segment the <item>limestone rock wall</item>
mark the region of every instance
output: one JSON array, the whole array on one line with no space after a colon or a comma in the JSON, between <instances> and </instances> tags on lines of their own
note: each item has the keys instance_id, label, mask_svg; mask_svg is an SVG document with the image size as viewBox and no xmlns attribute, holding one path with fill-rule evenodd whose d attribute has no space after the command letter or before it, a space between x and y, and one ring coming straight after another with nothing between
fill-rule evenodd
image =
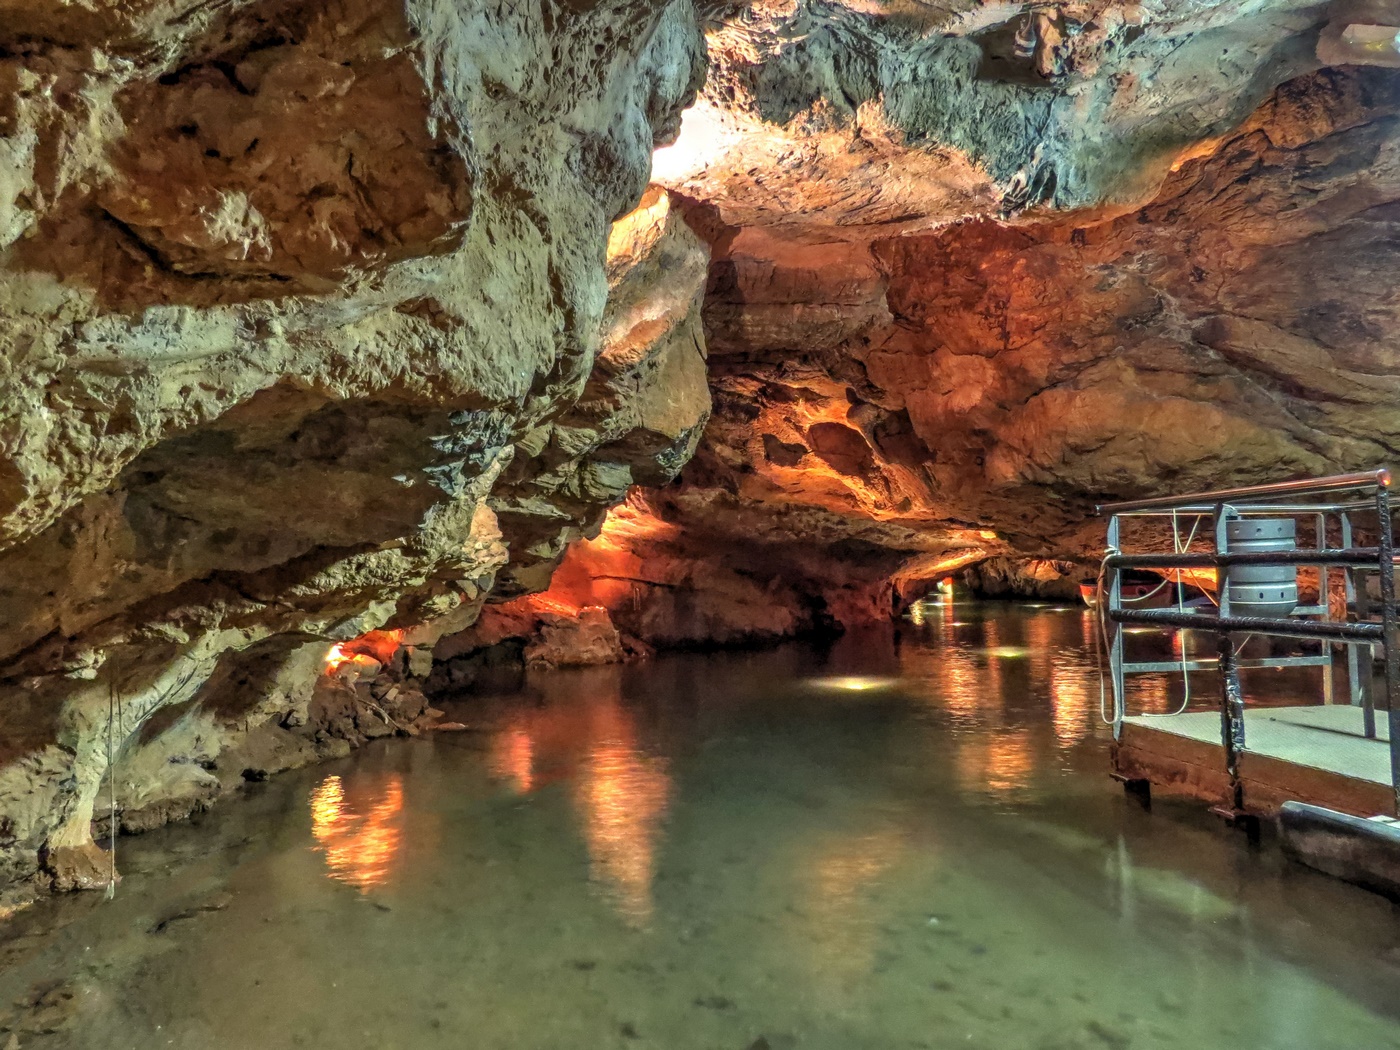
<instances>
[{"instance_id":1,"label":"limestone rock wall","mask_svg":"<svg viewBox=\"0 0 1400 1050\"><path fill-rule=\"evenodd\" d=\"M715 410L704 439L680 486L647 498L678 538L652 556L674 578L725 555L797 631L803 610L821 606L846 623L886 614L948 572L991 558L974 583L987 591L1067 595L1094 572L1103 532L1093 505L1111 499L1367 468L1394 462L1400 440L1398 308L1388 275L1399 264L1393 231L1400 204L1400 83L1392 70L1329 69L1287 80L1237 127L1180 157L1152 199L1132 210L1099 206L1007 220L989 213L924 231L845 223L758 221L727 196L732 186L691 182L677 192L714 249L705 309ZM851 601L851 577L866 574L860 601ZM792 564L793 550L815 563L816 572ZM1054 588L1034 575L1054 563ZM660 611L678 600L669 592L654 599ZM716 198L684 197L699 186Z\"/></svg>"},{"instance_id":2,"label":"limestone rock wall","mask_svg":"<svg viewBox=\"0 0 1400 1050\"><path fill-rule=\"evenodd\" d=\"M0 846L0 893L24 884L39 867L72 884L104 878L89 829L111 757L134 809L176 811L225 788L261 729L299 735L283 765L331 746L305 718L329 645L383 628L419 645L472 618L497 579L548 561L635 481L658 483L677 471L695 444L708 408L699 331L647 330L647 312L622 285L670 242L665 204L624 219L644 195L653 146L670 141L704 74L704 44L690 3L483 4L438 0L240 0L215 5L182 0L80 5L11 0L0 4ZM704 274L702 246L697 267L674 278L673 297L691 304ZM605 324L630 337L628 350L598 354Z\"/></svg>"},{"instance_id":3,"label":"limestone rock wall","mask_svg":"<svg viewBox=\"0 0 1400 1050\"><path fill-rule=\"evenodd\" d=\"M1279 83L1317 68L1314 49L1329 8L1300 0L1236 3L1202 0L1149 4L1094 0L1047 4L896 0L878 5L850 0L757 0L727 7L709 30L712 73L677 145L658 156L657 177L687 195L713 203L732 227L885 227L887 232L935 228L959 217L1140 204L1153 194L1181 152L1235 128Z\"/></svg>"}]
</instances>

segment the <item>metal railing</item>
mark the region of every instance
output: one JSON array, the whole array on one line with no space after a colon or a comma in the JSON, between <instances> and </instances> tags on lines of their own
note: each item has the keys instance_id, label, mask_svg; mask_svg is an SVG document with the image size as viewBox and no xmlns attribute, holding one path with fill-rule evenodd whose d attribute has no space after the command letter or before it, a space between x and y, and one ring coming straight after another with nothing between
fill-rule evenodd
<instances>
[{"instance_id":1,"label":"metal railing","mask_svg":"<svg viewBox=\"0 0 1400 1050\"><path fill-rule=\"evenodd\" d=\"M1097 512L1109 516L1099 612L1111 634L1108 643L1114 706L1114 737L1119 740L1126 715L1125 682L1127 674L1217 668L1221 678L1221 735L1231 787L1233 812L1243 809L1238 757L1245 747L1244 707L1238 678L1241 667L1322 667L1324 703L1332 703L1333 645L1345 645L1351 703L1362 707L1364 736L1375 739L1375 709L1372 685L1372 645L1382 645L1390 750L1391 783L1400 809L1400 649L1397 645L1393 539L1388 469L1367 472L1101 505ZM1296 606L1289 618L1232 615L1226 569L1236 565L1311 567L1318 575L1318 602ZM1122 591L1122 573L1131 569L1153 571L1179 583L1185 569L1215 570L1219 608L1208 612L1127 608ZM1211 550L1126 554L1121 549L1124 519L1171 517L1175 537L1181 516L1213 522ZM1240 517L1311 518L1316 547L1272 552L1230 552L1227 521ZM1134 661L1126 659L1124 629L1133 625L1165 629L1211 631L1218 637L1215 661L1187 659L1184 637L1180 661ZM1261 634L1320 642L1317 655L1239 660L1231 634ZM1376 514L1375 546L1354 546L1353 513ZM1345 608L1337 619L1329 599L1333 569L1341 572ZM1373 614L1367 591L1367 576L1379 574L1379 609ZM1336 536L1339 546L1329 546L1329 536Z\"/></svg>"}]
</instances>

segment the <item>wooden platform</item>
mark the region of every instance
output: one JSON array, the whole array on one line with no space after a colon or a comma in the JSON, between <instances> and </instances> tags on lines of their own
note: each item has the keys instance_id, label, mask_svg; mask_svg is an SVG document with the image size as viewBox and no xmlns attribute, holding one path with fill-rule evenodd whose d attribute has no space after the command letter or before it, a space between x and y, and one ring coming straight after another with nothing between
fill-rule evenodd
<instances>
[{"instance_id":1,"label":"wooden platform","mask_svg":"<svg viewBox=\"0 0 1400 1050\"><path fill-rule=\"evenodd\" d=\"M1250 708L1245 715L1246 749L1239 762L1245 809L1261 816L1274 816L1284 801L1294 800L1361 816L1396 815L1385 712L1377 712L1377 740L1364 738L1362 709L1348 705L1285 708ZM1151 783L1153 791L1186 794L1218 805L1230 797L1218 711L1125 718L1120 739L1113 747L1113 768L1121 778Z\"/></svg>"}]
</instances>

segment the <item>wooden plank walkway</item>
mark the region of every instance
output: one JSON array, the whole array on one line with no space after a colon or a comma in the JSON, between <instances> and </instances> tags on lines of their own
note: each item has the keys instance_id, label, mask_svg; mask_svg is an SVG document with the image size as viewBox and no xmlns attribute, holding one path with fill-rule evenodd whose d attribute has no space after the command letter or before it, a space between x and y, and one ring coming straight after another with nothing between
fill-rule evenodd
<instances>
[{"instance_id":1,"label":"wooden plank walkway","mask_svg":"<svg viewBox=\"0 0 1400 1050\"><path fill-rule=\"evenodd\" d=\"M1389 740L1385 712L1377 712L1377 740L1364 738L1362 709L1346 705L1282 708L1249 708L1245 716L1246 749L1239 759L1245 809L1262 816L1273 816L1284 801L1297 800L1360 816L1397 815L1390 780ZM1147 781L1155 791L1186 794L1218 804L1230 795L1218 711L1127 717L1113 752L1114 772L1125 779Z\"/></svg>"}]
</instances>

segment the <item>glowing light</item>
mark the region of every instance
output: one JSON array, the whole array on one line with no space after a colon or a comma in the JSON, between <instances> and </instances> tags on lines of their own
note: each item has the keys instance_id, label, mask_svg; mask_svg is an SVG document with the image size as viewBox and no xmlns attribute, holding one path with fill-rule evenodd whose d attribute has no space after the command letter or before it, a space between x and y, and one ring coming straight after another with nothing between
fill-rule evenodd
<instances>
[{"instance_id":1,"label":"glowing light","mask_svg":"<svg viewBox=\"0 0 1400 1050\"><path fill-rule=\"evenodd\" d=\"M380 796L363 815L355 815L347 804L343 782L338 775L328 776L312 793L310 803L313 836L325 857L330 878L356 886L363 893L388 881L403 836L400 822L403 800L402 776L395 774L388 778Z\"/></svg>"},{"instance_id":2,"label":"glowing light","mask_svg":"<svg viewBox=\"0 0 1400 1050\"><path fill-rule=\"evenodd\" d=\"M838 676L829 678L809 679L809 683L820 688L847 691L867 691L891 688L898 684L898 679L864 676Z\"/></svg>"},{"instance_id":3,"label":"glowing light","mask_svg":"<svg viewBox=\"0 0 1400 1050\"><path fill-rule=\"evenodd\" d=\"M663 185L673 185L696 175L705 169L709 163L716 160L740 139L742 131L724 118L723 112L702 99L684 111L679 135L673 144L656 150L653 155L652 178Z\"/></svg>"},{"instance_id":4,"label":"glowing light","mask_svg":"<svg viewBox=\"0 0 1400 1050\"><path fill-rule=\"evenodd\" d=\"M405 632L402 628L369 632L355 639L334 644L329 647L325 659L324 674L334 674L350 666L360 671L373 671L389 661L401 643Z\"/></svg>"},{"instance_id":5,"label":"glowing light","mask_svg":"<svg viewBox=\"0 0 1400 1050\"><path fill-rule=\"evenodd\" d=\"M335 673L343 665L351 659L351 654L347 651L345 643L337 643L330 646L325 658L325 667L326 673Z\"/></svg>"},{"instance_id":6,"label":"glowing light","mask_svg":"<svg viewBox=\"0 0 1400 1050\"><path fill-rule=\"evenodd\" d=\"M979 651L984 654L999 659L1017 659L1026 657L1030 652L1029 648L1018 646L993 646Z\"/></svg>"}]
</instances>

